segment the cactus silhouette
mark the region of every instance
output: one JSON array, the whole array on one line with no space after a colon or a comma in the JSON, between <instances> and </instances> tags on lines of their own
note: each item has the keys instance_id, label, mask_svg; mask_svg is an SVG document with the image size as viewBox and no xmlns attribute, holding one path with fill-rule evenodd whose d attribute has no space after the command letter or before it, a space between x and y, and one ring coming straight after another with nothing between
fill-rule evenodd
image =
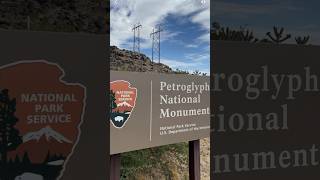
<instances>
[{"instance_id":1,"label":"cactus silhouette","mask_svg":"<svg viewBox=\"0 0 320 180\"><path fill-rule=\"evenodd\" d=\"M228 27L221 27L219 23L215 22L212 25L211 36L212 40L216 40L233 41L242 41L249 42L253 43L258 41L258 39L254 37L253 32L249 30L242 27L241 26L239 30L234 30Z\"/></svg>"},{"instance_id":2,"label":"cactus silhouette","mask_svg":"<svg viewBox=\"0 0 320 180\"><path fill-rule=\"evenodd\" d=\"M295 40L298 45L306 45L310 39L310 36L306 36L302 37L298 36L299 37L295 37Z\"/></svg>"},{"instance_id":3,"label":"cactus silhouette","mask_svg":"<svg viewBox=\"0 0 320 180\"><path fill-rule=\"evenodd\" d=\"M272 42L278 44L279 44L291 38L291 35L289 34L284 35L284 28L280 28L280 29L276 27L273 27L273 33L275 34L271 35L271 32L267 32L266 34L267 36L271 41Z\"/></svg>"},{"instance_id":4,"label":"cactus silhouette","mask_svg":"<svg viewBox=\"0 0 320 180\"><path fill-rule=\"evenodd\" d=\"M240 27L241 28L235 30L228 27L222 27L218 22L214 22L212 23L211 32L211 40L235 41L240 41L254 43L258 42L263 43L270 43L279 44L291 38L291 34L286 34L284 33L284 29L283 27L279 28L275 26L273 28L273 33L269 32L266 33L266 37L263 38L259 40L259 39L255 37L253 31L250 30L246 28ZM299 36L295 37L295 40L298 45L305 45L309 42L310 38L309 34L308 36Z\"/></svg>"}]
</instances>

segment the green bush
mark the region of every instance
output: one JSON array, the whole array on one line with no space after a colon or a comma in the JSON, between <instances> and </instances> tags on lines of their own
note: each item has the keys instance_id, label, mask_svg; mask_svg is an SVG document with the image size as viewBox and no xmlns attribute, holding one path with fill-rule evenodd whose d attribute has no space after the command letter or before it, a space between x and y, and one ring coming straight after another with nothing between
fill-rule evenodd
<instances>
[{"instance_id":1,"label":"green bush","mask_svg":"<svg viewBox=\"0 0 320 180\"><path fill-rule=\"evenodd\" d=\"M158 147L130 152L121 154L121 179L126 180L129 178L135 177L138 173L149 174L151 175L153 169L157 169L161 171L164 176L170 177L172 172L170 170L168 166L168 162L166 158L170 155L174 155L177 160L181 164L187 164L188 160L188 143L178 143L180 144L175 144Z\"/></svg>"}]
</instances>

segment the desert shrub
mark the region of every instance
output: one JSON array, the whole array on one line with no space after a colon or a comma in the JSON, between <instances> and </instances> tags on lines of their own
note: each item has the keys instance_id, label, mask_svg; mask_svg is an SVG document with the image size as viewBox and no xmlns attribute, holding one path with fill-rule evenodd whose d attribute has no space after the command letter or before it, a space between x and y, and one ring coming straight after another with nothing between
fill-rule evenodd
<instances>
[{"instance_id":1,"label":"desert shrub","mask_svg":"<svg viewBox=\"0 0 320 180\"><path fill-rule=\"evenodd\" d=\"M154 170L158 170L162 174L167 177L171 176L172 174L171 170L168 165L170 158L176 158L176 159L180 165L187 164L188 160L188 143L179 143L175 144L163 146L147 149L129 152L121 154L121 180L133 179L137 174L141 173L146 175L147 174L151 176Z\"/></svg>"}]
</instances>

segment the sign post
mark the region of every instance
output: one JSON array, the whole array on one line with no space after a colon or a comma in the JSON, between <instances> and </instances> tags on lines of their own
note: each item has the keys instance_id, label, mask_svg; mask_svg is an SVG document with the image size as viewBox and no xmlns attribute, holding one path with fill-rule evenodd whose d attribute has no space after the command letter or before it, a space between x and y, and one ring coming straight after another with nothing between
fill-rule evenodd
<instances>
[{"instance_id":1,"label":"sign post","mask_svg":"<svg viewBox=\"0 0 320 180\"><path fill-rule=\"evenodd\" d=\"M192 180L200 180L200 140L196 140L194 141L190 141L189 144L189 179Z\"/></svg>"},{"instance_id":2,"label":"sign post","mask_svg":"<svg viewBox=\"0 0 320 180\"><path fill-rule=\"evenodd\" d=\"M121 154L114 154L116 155L111 155L110 158L110 180L120 180L120 176L121 176L120 172L121 164Z\"/></svg>"}]
</instances>

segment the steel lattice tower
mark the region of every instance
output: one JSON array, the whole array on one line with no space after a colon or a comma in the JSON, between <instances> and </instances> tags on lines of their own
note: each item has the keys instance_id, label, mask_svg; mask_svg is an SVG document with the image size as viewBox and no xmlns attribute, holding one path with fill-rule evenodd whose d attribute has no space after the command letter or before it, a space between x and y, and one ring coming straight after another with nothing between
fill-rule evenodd
<instances>
[{"instance_id":1,"label":"steel lattice tower","mask_svg":"<svg viewBox=\"0 0 320 180\"><path fill-rule=\"evenodd\" d=\"M139 23L135 25L134 26L132 29L132 31L134 32L133 47L133 51L135 52L139 52L140 54L140 28L143 26Z\"/></svg>"},{"instance_id":2,"label":"steel lattice tower","mask_svg":"<svg viewBox=\"0 0 320 180\"><path fill-rule=\"evenodd\" d=\"M153 29L153 31L150 35L152 39L152 62L154 62L154 60L158 58L158 62L160 63L161 52L160 49L161 45L160 47L161 39L161 31L163 31L163 28L162 30L160 24L157 29Z\"/></svg>"}]
</instances>

